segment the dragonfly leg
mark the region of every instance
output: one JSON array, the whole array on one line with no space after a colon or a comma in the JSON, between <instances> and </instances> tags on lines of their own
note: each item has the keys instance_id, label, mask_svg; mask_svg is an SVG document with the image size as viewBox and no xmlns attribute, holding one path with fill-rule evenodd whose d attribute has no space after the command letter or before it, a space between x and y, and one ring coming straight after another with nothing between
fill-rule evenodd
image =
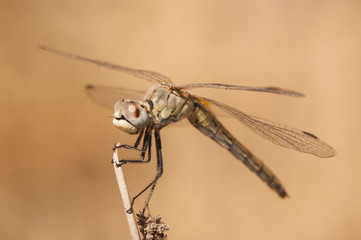
<instances>
[{"instance_id":1,"label":"dragonfly leg","mask_svg":"<svg viewBox=\"0 0 361 240\"><path fill-rule=\"evenodd\" d=\"M151 196L156 185L157 181L161 176L163 172L163 161L162 154L161 141L160 134L158 129L155 129L154 132L156 146L157 158L157 172L156 176L153 181L149 184L132 199L131 205L130 209L127 210L128 213L132 213L133 211L133 206L136 199L141 195L150 187L152 187L147 199L147 200L143 209L143 214L149 203Z\"/></svg>"},{"instance_id":2,"label":"dragonfly leg","mask_svg":"<svg viewBox=\"0 0 361 240\"><path fill-rule=\"evenodd\" d=\"M144 215L145 211L147 208L149 204L150 199L155 188L156 184L153 184L152 188L151 189L147 199L143 208L141 215Z\"/></svg>"},{"instance_id":3,"label":"dragonfly leg","mask_svg":"<svg viewBox=\"0 0 361 240\"><path fill-rule=\"evenodd\" d=\"M150 162L151 156L151 142L152 138L151 133L151 127L149 127L145 130L145 134L144 135L144 130L140 133L134 145L134 146L129 145L125 144L121 145L117 145L113 148L114 152L115 150L123 148L133 150L140 151L141 153L139 159L133 160L120 160L120 161L119 165L117 162L116 166L119 167L127 163L146 163ZM138 149L139 144L142 138L143 136L143 144L142 149ZM148 159L144 161L145 155L147 151L148 149Z\"/></svg>"},{"instance_id":4,"label":"dragonfly leg","mask_svg":"<svg viewBox=\"0 0 361 240\"><path fill-rule=\"evenodd\" d=\"M126 145L128 144L120 145L115 145L113 149L113 151L114 151L121 148L125 148L130 149L139 150L141 149L138 149L139 144L144 134L144 131L146 130L143 129L140 134L139 134L135 143L134 146Z\"/></svg>"},{"instance_id":5,"label":"dragonfly leg","mask_svg":"<svg viewBox=\"0 0 361 240\"><path fill-rule=\"evenodd\" d=\"M143 136L145 130L143 129L140 134L139 134L137 139L134 145L134 148L138 148L138 147Z\"/></svg>"}]
</instances>

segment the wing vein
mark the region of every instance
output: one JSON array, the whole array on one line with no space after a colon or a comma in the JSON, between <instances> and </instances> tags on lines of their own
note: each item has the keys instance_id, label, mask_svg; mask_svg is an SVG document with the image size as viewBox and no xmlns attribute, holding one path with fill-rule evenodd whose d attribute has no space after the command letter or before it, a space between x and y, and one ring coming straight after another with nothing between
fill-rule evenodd
<instances>
[{"instance_id":1,"label":"wing vein","mask_svg":"<svg viewBox=\"0 0 361 240\"><path fill-rule=\"evenodd\" d=\"M325 158L334 156L336 153L334 149L330 146L316 137L302 131L277 123L272 122L264 119L249 115L239 110L220 102L213 100L196 96L202 100L200 101L205 101L219 108L232 116L243 123L257 134L274 143L281 146L293 149L298 151L312 154L316 156Z\"/></svg>"}]
</instances>

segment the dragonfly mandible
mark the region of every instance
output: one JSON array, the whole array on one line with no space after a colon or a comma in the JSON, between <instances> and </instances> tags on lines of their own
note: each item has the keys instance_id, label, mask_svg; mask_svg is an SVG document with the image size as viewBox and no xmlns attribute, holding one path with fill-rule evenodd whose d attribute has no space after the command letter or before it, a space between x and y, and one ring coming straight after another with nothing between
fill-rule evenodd
<instances>
[{"instance_id":1,"label":"dragonfly mandible","mask_svg":"<svg viewBox=\"0 0 361 240\"><path fill-rule=\"evenodd\" d=\"M192 94L187 91L196 88L213 88L227 90L239 90L263 92L295 97L303 97L303 93L276 87L253 87L215 83L200 83L177 85L172 82L170 78L156 72L130 68L102 61L95 60L65 52L52 48L43 46L39 48L65 57L88 62L107 68L125 73L150 82L154 84L140 100L134 100L119 98L130 91L140 94L138 91L112 87L88 85L86 89L91 99L100 104L107 106L114 104L107 96L113 96L119 99L115 102L113 124L122 131L132 135L137 133L138 137L134 145L123 144L115 147L132 149L141 153L139 159L121 160L121 165L127 163L148 163L151 159L151 152L152 134L155 139L157 162L157 172L155 178L141 191L133 198L129 212L131 212L135 199L151 187L143 212L148 205L151 196L158 180L163 175L163 160L161 143L160 130L170 124L186 119L196 128L204 134L229 151L232 155L243 163L282 198L286 197L287 193L283 185L273 172L257 157L234 137L222 124L212 111L212 106L219 108L244 124L256 133L276 144L302 152L312 154L318 157L327 158L335 156L336 152L331 146L321 140L313 134L253 116L220 102Z\"/></svg>"}]
</instances>

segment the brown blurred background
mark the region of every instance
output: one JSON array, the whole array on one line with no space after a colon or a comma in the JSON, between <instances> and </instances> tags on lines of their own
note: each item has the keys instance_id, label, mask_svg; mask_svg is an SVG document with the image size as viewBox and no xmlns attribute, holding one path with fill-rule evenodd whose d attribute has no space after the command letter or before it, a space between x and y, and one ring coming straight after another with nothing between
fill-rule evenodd
<instances>
[{"instance_id":1,"label":"brown blurred background","mask_svg":"<svg viewBox=\"0 0 361 240\"><path fill-rule=\"evenodd\" d=\"M165 172L157 187L150 206L152 215L161 214L171 228L168 239L361 239L361 162L360 158L361 86L361 1L164 1L35 1L10 1L0 0L0 12L1 119L0 126L0 239L130 239L120 197L111 163L112 147L115 142L131 143L136 139L115 129L109 117L112 113L93 104L83 92L86 83L111 85L145 90L151 85L147 82L86 63L71 60L39 50L36 46L43 44L85 56L133 67L158 71L169 76L177 83L214 82L256 86L277 86L297 90L306 94L308 98L300 99L260 93L199 90L193 92L219 100L252 114L312 132L333 146L339 152L335 158L323 159L279 147L256 135L237 121L227 118L223 119L226 126L273 170L285 185L291 197L283 201L229 153L205 137L188 124L162 130ZM126 166L124 170L132 196L154 177L155 163L145 166ZM136 203L136 210L143 205L143 198Z\"/></svg>"}]
</instances>

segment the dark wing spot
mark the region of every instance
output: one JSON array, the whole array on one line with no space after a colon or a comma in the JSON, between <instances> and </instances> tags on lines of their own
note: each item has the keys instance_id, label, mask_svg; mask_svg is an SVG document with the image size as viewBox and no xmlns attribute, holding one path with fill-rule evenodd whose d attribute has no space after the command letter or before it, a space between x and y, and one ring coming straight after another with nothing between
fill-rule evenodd
<instances>
[{"instance_id":1,"label":"dark wing spot","mask_svg":"<svg viewBox=\"0 0 361 240\"><path fill-rule=\"evenodd\" d=\"M318 139L318 137L308 132L304 131L303 132L303 133L313 138Z\"/></svg>"},{"instance_id":2,"label":"dark wing spot","mask_svg":"<svg viewBox=\"0 0 361 240\"><path fill-rule=\"evenodd\" d=\"M280 88L274 87L265 87L265 89L270 90L276 90L276 91L280 90Z\"/></svg>"}]
</instances>

